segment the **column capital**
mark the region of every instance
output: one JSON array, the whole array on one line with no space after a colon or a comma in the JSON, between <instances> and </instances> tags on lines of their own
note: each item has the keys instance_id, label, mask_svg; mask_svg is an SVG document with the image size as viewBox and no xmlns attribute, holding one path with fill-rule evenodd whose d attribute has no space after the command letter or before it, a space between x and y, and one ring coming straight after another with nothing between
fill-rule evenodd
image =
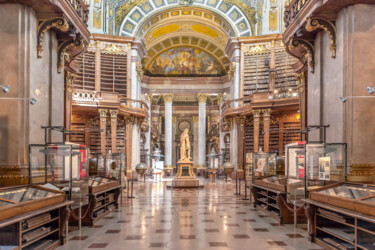
<instances>
[{"instance_id":1,"label":"column capital","mask_svg":"<svg viewBox=\"0 0 375 250\"><path fill-rule=\"evenodd\" d=\"M110 114L111 118L117 119L118 114L118 110L110 110Z\"/></svg>"},{"instance_id":2,"label":"column capital","mask_svg":"<svg viewBox=\"0 0 375 250\"><path fill-rule=\"evenodd\" d=\"M218 96L218 105L219 105L223 102L224 94L223 93L219 93Z\"/></svg>"},{"instance_id":3,"label":"column capital","mask_svg":"<svg viewBox=\"0 0 375 250\"><path fill-rule=\"evenodd\" d=\"M109 110L105 109L99 109L100 118L106 118L107 114L107 111Z\"/></svg>"},{"instance_id":4,"label":"column capital","mask_svg":"<svg viewBox=\"0 0 375 250\"><path fill-rule=\"evenodd\" d=\"M193 116L193 121L194 123L198 123L199 121L199 116Z\"/></svg>"},{"instance_id":5,"label":"column capital","mask_svg":"<svg viewBox=\"0 0 375 250\"><path fill-rule=\"evenodd\" d=\"M266 117L270 117L271 111L272 113L271 109L263 109L262 112L263 112L263 116Z\"/></svg>"},{"instance_id":6,"label":"column capital","mask_svg":"<svg viewBox=\"0 0 375 250\"><path fill-rule=\"evenodd\" d=\"M236 122L240 124L245 124L246 116L236 116Z\"/></svg>"},{"instance_id":7,"label":"column capital","mask_svg":"<svg viewBox=\"0 0 375 250\"><path fill-rule=\"evenodd\" d=\"M172 93L167 93L169 94L164 94L163 97L164 103L172 103L173 101L174 94Z\"/></svg>"},{"instance_id":8,"label":"column capital","mask_svg":"<svg viewBox=\"0 0 375 250\"><path fill-rule=\"evenodd\" d=\"M261 110L253 110L252 113L253 113L253 117L256 118L260 118L260 116Z\"/></svg>"},{"instance_id":9,"label":"column capital","mask_svg":"<svg viewBox=\"0 0 375 250\"><path fill-rule=\"evenodd\" d=\"M126 124L133 124L134 120L134 117L132 116L128 117L126 117L125 120Z\"/></svg>"},{"instance_id":10,"label":"column capital","mask_svg":"<svg viewBox=\"0 0 375 250\"><path fill-rule=\"evenodd\" d=\"M197 94L198 102L201 103L206 103L208 95L209 94L203 93L199 93Z\"/></svg>"},{"instance_id":11,"label":"column capital","mask_svg":"<svg viewBox=\"0 0 375 250\"><path fill-rule=\"evenodd\" d=\"M151 103L152 99L152 95L153 97L152 93L147 93L146 96L146 102Z\"/></svg>"},{"instance_id":12,"label":"column capital","mask_svg":"<svg viewBox=\"0 0 375 250\"><path fill-rule=\"evenodd\" d=\"M172 116L172 123L176 123L176 116Z\"/></svg>"}]
</instances>

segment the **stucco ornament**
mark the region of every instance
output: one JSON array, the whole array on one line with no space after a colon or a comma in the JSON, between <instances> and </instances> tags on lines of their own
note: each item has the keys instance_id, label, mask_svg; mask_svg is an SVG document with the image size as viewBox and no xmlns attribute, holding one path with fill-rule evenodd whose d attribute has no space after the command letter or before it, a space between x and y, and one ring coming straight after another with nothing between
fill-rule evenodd
<instances>
[{"instance_id":1,"label":"stucco ornament","mask_svg":"<svg viewBox=\"0 0 375 250\"><path fill-rule=\"evenodd\" d=\"M179 0L179 5L184 6L188 6L192 5L194 0Z\"/></svg>"}]
</instances>

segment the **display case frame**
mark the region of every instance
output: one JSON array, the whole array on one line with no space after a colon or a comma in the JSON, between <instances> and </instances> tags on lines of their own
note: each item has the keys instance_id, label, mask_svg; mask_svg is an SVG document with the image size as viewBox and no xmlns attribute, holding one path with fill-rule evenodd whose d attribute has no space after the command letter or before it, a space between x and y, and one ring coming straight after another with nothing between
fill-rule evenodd
<instances>
[{"instance_id":1,"label":"display case frame","mask_svg":"<svg viewBox=\"0 0 375 250\"><path fill-rule=\"evenodd\" d=\"M113 179L118 181L122 187L126 185L126 177L127 169L126 154L120 153L112 153L106 154L98 153L95 155L96 173L92 176L98 176ZM113 167L112 163L115 162L116 169L111 168Z\"/></svg>"},{"instance_id":2,"label":"display case frame","mask_svg":"<svg viewBox=\"0 0 375 250\"><path fill-rule=\"evenodd\" d=\"M252 167L252 174L253 178L252 179L254 184L257 180L267 177L276 175L277 167L277 153L253 152L252 157L253 162ZM271 157L275 158L273 159L275 160L270 161Z\"/></svg>"},{"instance_id":3,"label":"display case frame","mask_svg":"<svg viewBox=\"0 0 375 250\"><path fill-rule=\"evenodd\" d=\"M88 177L89 149L83 145L73 144L29 144L29 183L34 185L50 183L61 190L65 191L68 200L74 201L73 208L74 208L88 204ZM44 178L38 178L36 179L33 177L35 172L39 173L43 172Z\"/></svg>"}]
</instances>

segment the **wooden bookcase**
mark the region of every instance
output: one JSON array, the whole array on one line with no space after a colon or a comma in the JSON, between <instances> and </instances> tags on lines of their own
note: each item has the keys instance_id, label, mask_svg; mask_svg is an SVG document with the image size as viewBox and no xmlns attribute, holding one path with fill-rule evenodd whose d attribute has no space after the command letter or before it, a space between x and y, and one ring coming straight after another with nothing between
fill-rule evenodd
<instances>
[{"instance_id":1,"label":"wooden bookcase","mask_svg":"<svg viewBox=\"0 0 375 250\"><path fill-rule=\"evenodd\" d=\"M375 249L375 217L365 214L342 208L325 203L308 199L303 201L307 202L306 212L309 222L309 239L314 242L327 249Z\"/></svg>"},{"instance_id":2,"label":"wooden bookcase","mask_svg":"<svg viewBox=\"0 0 375 250\"><path fill-rule=\"evenodd\" d=\"M101 91L117 93L126 96L127 94L127 56L121 55L105 54L101 53Z\"/></svg>"},{"instance_id":3,"label":"wooden bookcase","mask_svg":"<svg viewBox=\"0 0 375 250\"><path fill-rule=\"evenodd\" d=\"M94 91L95 89L95 54L91 52L86 52L77 58L77 63L80 67L80 71L76 74L76 77L74 81L74 88L80 90L85 90Z\"/></svg>"},{"instance_id":4,"label":"wooden bookcase","mask_svg":"<svg viewBox=\"0 0 375 250\"><path fill-rule=\"evenodd\" d=\"M70 201L65 201L49 206L40 208L34 211L26 213L0 221L0 244L1 248L7 246L11 249L14 247L14 249L54 249L66 242L66 223L69 217L70 210L67 208L74 202ZM30 225L32 220L34 224Z\"/></svg>"}]
</instances>

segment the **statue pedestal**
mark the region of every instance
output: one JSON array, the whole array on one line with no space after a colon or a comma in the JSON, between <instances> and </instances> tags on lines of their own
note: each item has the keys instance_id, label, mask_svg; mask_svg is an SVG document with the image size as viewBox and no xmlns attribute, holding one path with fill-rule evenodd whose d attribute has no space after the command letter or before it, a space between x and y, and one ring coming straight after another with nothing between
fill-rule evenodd
<instances>
[{"instance_id":1,"label":"statue pedestal","mask_svg":"<svg viewBox=\"0 0 375 250\"><path fill-rule=\"evenodd\" d=\"M178 171L176 177L172 180L172 185L168 187L179 188L196 188L203 187L203 185L199 185L199 181L196 177L193 171L193 162L187 159L186 160L178 161Z\"/></svg>"}]
</instances>

